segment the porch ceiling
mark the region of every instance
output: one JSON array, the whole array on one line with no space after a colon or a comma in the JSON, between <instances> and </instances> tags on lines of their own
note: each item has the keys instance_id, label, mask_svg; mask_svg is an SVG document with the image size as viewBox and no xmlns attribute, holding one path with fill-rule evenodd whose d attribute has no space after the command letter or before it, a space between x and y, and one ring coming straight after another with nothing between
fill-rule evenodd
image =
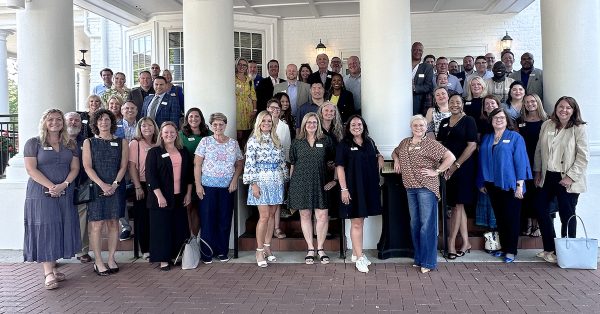
<instances>
[{"instance_id":1,"label":"porch ceiling","mask_svg":"<svg viewBox=\"0 0 600 314\"><path fill-rule=\"evenodd\" d=\"M235 13L249 15L274 17L284 19L319 18L326 17L359 16L359 0L233 0L233 8ZM182 10L183 0L74 0L74 4L126 26L132 26L149 20L152 16L164 13L176 13ZM412 13L416 14L423 13L452 12L471 12L483 14L518 13L535 0L410 0Z\"/></svg>"}]
</instances>

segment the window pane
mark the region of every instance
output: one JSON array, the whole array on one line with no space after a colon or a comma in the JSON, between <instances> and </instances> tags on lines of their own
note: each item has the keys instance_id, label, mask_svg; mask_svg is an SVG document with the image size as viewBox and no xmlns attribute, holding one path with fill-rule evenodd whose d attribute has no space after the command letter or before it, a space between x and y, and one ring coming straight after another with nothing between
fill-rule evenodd
<instances>
[{"instance_id":1,"label":"window pane","mask_svg":"<svg viewBox=\"0 0 600 314\"><path fill-rule=\"evenodd\" d=\"M239 33L240 32L234 32L234 47L238 47L240 46Z\"/></svg>"},{"instance_id":2,"label":"window pane","mask_svg":"<svg viewBox=\"0 0 600 314\"><path fill-rule=\"evenodd\" d=\"M241 32L240 35L240 46L243 47L251 47L251 34L246 32Z\"/></svg>"},{"instance_id":3,"label":"window pane","mask_svg":"<svg viewBox=\"0 0 600 314\"><path fill-rule=\"evenodd\" d=\"M252 33L252 48L262 48L262 34L254 33Z\"/></svg>"},{"instance_id":4,"label":"window pane","mask_svg":"<svg viewBox=\"0 0 600 314\"><path fill-rule=\"evenodd\" d=\"M176 32L173 32L169 33L169 46L170 48L181 47L180 37L180 33Z\"/></svg>"},{"instance_id":5,"label":"window pane","mask_svg":"<svg viewBox=\"0 0 600 314\"><path fill-rule=\"evenodd\" d=\"M262 60L262 50L256 49L252 49L252 60L256 61L259 66L263 63Z\"/></svg>"},{"instance_id":6,"label":"window pane","mask_svg":"<svg viewBox=\"0 0 600 314\"><path fill-rule=\"evenodd\" d=\"M252 56L251 54L251 50L246 48L241 48L241 57L247 59L245 60L250 60Z\"/></svg>"},{"instance_id":7,"label":"window pane","mask_svg":"<svg viewBox=\"0 0 600 314\"><path fill-rule=\"evenodd\" d=\"M174 82L175 81L182 81L184 80L183 71L183 66L181 65L176 65L172 67L173 69L172 73Z\"/></svg>"}]
</instances>

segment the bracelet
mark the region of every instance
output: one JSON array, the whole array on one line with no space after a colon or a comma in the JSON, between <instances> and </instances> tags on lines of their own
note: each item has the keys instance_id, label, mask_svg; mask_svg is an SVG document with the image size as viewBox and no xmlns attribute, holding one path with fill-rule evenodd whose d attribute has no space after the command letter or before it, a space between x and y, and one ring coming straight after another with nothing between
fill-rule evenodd
<instances>
[{"instance_id":1,"label":"bracelet","mask_svg":"<svg viewBox=\"0 0 600 314\"><path fill-rule=\"evenodd\" d=\"M70 182L68 181L64 181L63 184L64 182L67 186L68 188L70 184Z\"/></svg>"},{"instance_id":2,"label":"bracelet","mask_svg":"<svg viewBox=\"0 0 600 314\"><path fill-rule=\"evenodd\" d=\"M460 168L461 164L457 162L454 162L454 165L458 168Z\"/></svg>"},{"instance_id":3,"label":"bracelet","mask_svg":"<svg viewBox=\"0 0 600 314\"><path fill-rule=\"evenodd\" d=\"M438 174L443 173L441 172L445 172L444 171L438 168L439 169L435 169L435 172Z\"/></svg>"},{"instance_id":4,"label":"bracelet","mask_svg":"<svg viewBox=\"0 0 600 314\"><path fill-rule=\"evenodd\" d=\"M348 191L348 189L346 188L341 188L340 190L341 192L346 191Z\"/></svg>"},{"instance_id":5,"label":"bracelet","mask_svg":"<svg viewBox=\"0 0 600 314\"><path fill-rule=\"evenodd\" d=\"M115 181L112 182L113 185L117 185L118 187L119 183L116 179Z\"/></svg>"}]
</instances>

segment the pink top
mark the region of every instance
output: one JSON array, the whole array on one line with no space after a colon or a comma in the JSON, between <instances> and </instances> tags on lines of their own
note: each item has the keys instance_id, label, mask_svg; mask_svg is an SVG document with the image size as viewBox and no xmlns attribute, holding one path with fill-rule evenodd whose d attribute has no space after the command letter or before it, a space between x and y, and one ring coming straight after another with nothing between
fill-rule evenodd
<instances>
[{"instance_id":1,"label":"pink top","mask_svg":"<svg viewBox=\"0 0 600 314\"><path fill-rule=\"evenodd\" d=\"M182 162L182 158L179 152L177 151L173 153L169 153L169 156L171 160L172 164L173 171L174 187L174 194L180 194L181 188L181 174Z\"/></svg>"},{"instance_id":2,"label":"pink top","mask_svg":"<svg viewBox=\"0 0 600 314\"><path fill-rule=\"evenodd\" d=\"M153 147L144 141L139 142L134 139L129 143L129 161L134 163L137 166L140 182L146 182L145 175L145 162L148 150ZM140 149L138 156L138 145Z\"/></svg>"}]
</instances>

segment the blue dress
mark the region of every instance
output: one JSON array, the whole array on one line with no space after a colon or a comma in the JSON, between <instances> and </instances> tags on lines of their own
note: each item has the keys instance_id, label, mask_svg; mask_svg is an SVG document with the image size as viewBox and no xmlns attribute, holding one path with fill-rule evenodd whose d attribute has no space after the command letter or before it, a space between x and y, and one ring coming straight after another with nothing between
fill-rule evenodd
<instances>
[{"instance_id":1,"label":"blue dress","mask_svg":"<svg viewBox=\"0 0 600 314\"><path fill-rule=\"evenodd\" d=\"M73 193L74 185L70 185L66 190L66 194L57 198L48 197L44 192L45 187L30 178L28 182L24 210L24 261L31 262L52 262L62 258L70 258L81 250L81 242L78 212L73 203ZM61 144L58 152L41 144L39 138L28 139L24 147L24 157L35 157L37 161L37 169L54 184L64 183L70 171L70 165L73 157L80 157L77 148L70 149Z\"/></svg>"},{"instance_id":2,"label":"blue dress","mask_svg":"<svg viewBox=\"0 0 600 314\"><path fill-rule=\"evenodd\" d=\"M99 178L104 182L110 184L116 179L121 163L123 140L118 138L110 140L106 140L94 137L90 139L90 149L92 160L92 166ZM88 221L99 221L104 220L119 219L120 215L121 203L122 198L120 194L123 193L122 189L117 189L113 195L109 196L99 196L103 193L99 186L95 185L97 195L96 199L88 204Z\"/></svg>"},{"instance_id":3,"label":"blue dress","mask_svg":"<svg viewBox=\"0 0 600 314\"><path fill-rule=\"evenodd\" d=\"M257 183L260 189L260 198L254 198L251 187L248 191L247 205L275 205L283 203L284 183L287 179L287 169L284 157L283 149L275 146L270 136L262 134L259 141L252 135L247 143L247 148L243 179L244 184Z\"/></svg>"}]
</instances>

